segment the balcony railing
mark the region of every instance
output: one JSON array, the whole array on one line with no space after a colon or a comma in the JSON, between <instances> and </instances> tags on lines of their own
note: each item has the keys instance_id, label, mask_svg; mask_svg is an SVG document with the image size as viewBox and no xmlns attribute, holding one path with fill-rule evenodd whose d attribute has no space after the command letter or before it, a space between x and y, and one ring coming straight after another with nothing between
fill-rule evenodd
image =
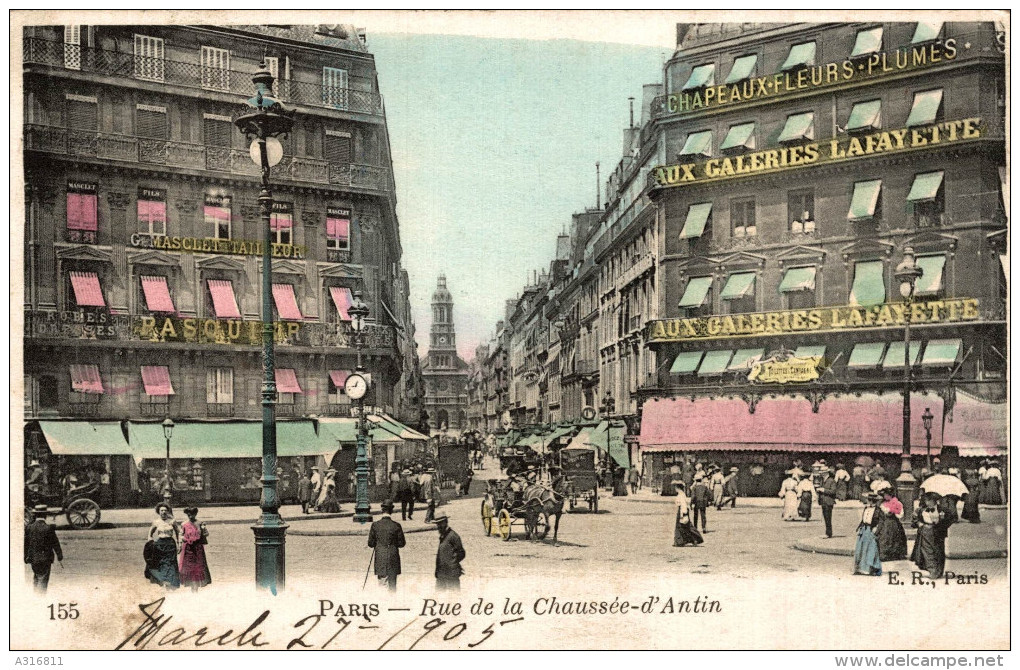
<instances>
[{"instance_id":1,"label":"balcony railing","mask_svg":"<svg viewBox=\"0 0 1020 670\"><path fill-rule=\"evenodd\" d=\"M99 415L100 402L74 402L67 405L69 414L73 416L86 417L94 417Z\"/></svg>"},{"instance_id":2,"label":"balcony railing","mask_svg":"<svg viewBox=\"0 0 1020 670\"><path fill-rule=\"evenodd\" d=\"M87 72L161 83L176 87L226 92L247 99L253 92L252 76L256 70L242 71L204 67L199 64L140 56L128 53L74 45L36 38L25 38L23 48L24 62L48 65L77 72ZM379 93L283 79L276 81L276 93L284 102L379 116L383 116L382 99ZM65 48L72 49L72 57L65 60Z\"/></svg>"},{"instance_id":3,"label":"balcony railing","mask_svg":"<svg viewBox=\"0 0 1020 670\"><path fill-rule=\"evenodd\" d=\"M251 161L248 150L93 131L83 131L54 126L25 124L25 149L63 155L158 165L255 177L261 176L258 167ZM273 179L307 182L389 191L392 186L389 168L362 164L332 163L322 159L292 156L286 156L273 171Z\"/></svg>"},{"instance_id":4,"label":"balcony railing","mask_svg":"<svg viewBox=\"0 0 1020 670\"><path fill-rule=\"evenodd\" d=\"M171 408L171 404L168 400L167 402L142 402L139 406L141 416L146 417L168 417L174 412Z\"/></svg>"},{"instance_id":5,"label":"balcony railing","mask_svg":"<svg viewBox=\"0 0 1020 670\"><path fill-rule=\"evenodd\" d=\"M234 416L234 403L207 403L206 405L208 417L230 417Z\"/></svg>"},{"instance_id":6,"label":"balcony railing","mask_svg":"<svg viewBox=\"0 0 1020 670\"><path fill-rule=\"evenodd\" d=\"M353 418L358 416L358 409L357 405L350 404L328 403L320 408L323 415L331 417L338 417Z\"/></svg>"}]
</instances>

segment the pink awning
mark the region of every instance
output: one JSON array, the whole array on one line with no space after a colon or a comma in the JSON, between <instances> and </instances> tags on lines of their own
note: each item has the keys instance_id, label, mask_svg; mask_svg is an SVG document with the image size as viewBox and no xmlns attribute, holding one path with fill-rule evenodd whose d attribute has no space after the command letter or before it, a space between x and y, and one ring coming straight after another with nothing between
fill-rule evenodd
<instances>
[{"instance_id":1,"label":"pink awning","mask_svg":"<svg viewBox=\"0 0 1020 670\"><path fill-rule=\"evenodd\" d=\"M93 394L103 394L104 390L98 366L96 365L87 364L83 365L70 365L70 371L72 390L77 392Z\"/></svg>"},{"instance_id":2,"label":"pink awning","mask_svg":"<svg viewBox=\"0 0 1020 670\"><path fill-rule=\"evenodd\" d=\"M206 220L226 221L231 219L231 211L229 208L210 205L204 205L204 216Z\"/></svg>"},{"instance_id":3,"label":"pink awning","mask_svg":"<svg viewBox=\"0 0 1020 670\"><path fill-rule=\"evenodd\" d=\"M217 318L241 318L234 294L231 281L227 280L217 280L211 279L207 281L213 304L213 308Z\"/></svg>"},{"instance_id":4,"label":"pink awning","mask_svg":"<svg viewBox=\"0 0 1020 670\"><path fill-rule=\"evenodd\" d=\"M147 200L137 200L137 208L139 221L151 221L166 222L166 203L163 201Z\"/></svg>"},{"instance_id":5,"label":"pink awning","mask_svg":"<svg viewBox=\"0 0 1020 670\"><path fill-rule=\"evenodd\" d=\"M327 218L326 223L326 237L332 239L345 240L349 239L350 220L346 219L332 218Z\"/></svg>"},{"instance_id":6,"label":"pink awning","mask_svg":"<svg viewBox=\"0 0 1020 670\"><path fill-rule=\"evenodd\" d=\"M275 303L281 320L302 320L303 317L297 304L293 286L289 284L273 284L272 289Z\"/></svg>"},{"instance_id":7,"label":"pink awning","mask_svg":"<svg viewBox=\"0 0 1020 670\"><path fill-rule=\"evenodd\" d=\"M97 273L93 272L71 272L70 274L72 285L76 300L78 306L87 306L104 307L105 303Z\"/></svg>"},{"instance_id":8,"label":"pink awning","mask_svg":"<svg viewBox=\"0 0 1020 670\"><path fill-rule=\"evenodd\" d=\"M288 213L275 212L271 214L270 226L272 231L276 232L280 230L291 230L293 226L293 221L292 214Z\"/></svg>"},{"instance_id":9,"label":"pink awning","mask_svg":"<svg viewBox=\"0 0 1020 670\"><path fill-rule=\"evenodd\" d=\"M281 393L303 393L296 377L295 369L279 368L275 368L275 375L277 391Z\"/></svg>"},{"instance_id":10,"label":"pink awning","mask_svg":"<svg viewBox=\"0 0 1020 670\"><path fill-rule=\"evenodd\" d=\"M943 432L943 443L947 446L957 446L960 456L995 456L1005 453L1009 443L1008 426L1008 403L995 404L983 402L958 391L950 420L946 417Z\"/></svg>"},{"instance_id":11,"label":"pink awning","mask_svg":"<svg viewBox=\"0 0 1020 670\"><path fill-rule=\"evenodd\" d=\"M167 366L141 366L141 372L145 393L150 396L166 396L175 394L170 378L169 371Z\"/></svg>"},{"instance_id":12,"label":"pink awning","mask_svg":"<svg viewBox=\"0 0 1020 670\"><path fill-rule=\"evenodd\" d=\"M336 388L343 389L346 381L350 374L350 371L344 370L330 370L329 373L330 378Z\"/></svg>"},{"instance_id":13,"label":"pink awning","mask_svg":"<svg viewBox=\"0 0 1020 670\"><path fill-rule=\"evenodd\" d=\"M749 413L747 403L738 398L659 399L646 402L643 407L640 441L643 451L693 451L718 450L900 453L902 449L902 398L896 394L879 395L867 394L861 397L847 396L826 398L821 402L817 413L812 411L811 403L803 397L764 398L757 405L754 414ZM913 419L911 439L912 453L926 454L925 432L920 418L926 407L935 414L934 427L940 426L943 408L942 399L936 396L913 396L911 405ZM932 454L938 454L942 444L942 430L932 429Z\"/></svg>"},{"instance_id":14,"label":"pink awning","mask_svg":"<svg viewBox=\"0 0 1020 670\"><path fill-rule=\"evenodd\" d=\"M67 196L67 228L71 230L78 230L96 232L98 228L97 217L97 194L69 192Z\"/></svg>"},{"instance_id":15,"label":"pink awning","mask_svg":"<svg viewBox=\"0 0 1020 670\"><path fill-rule=\"evenodd\" d=\"M330 291L332 298L340 316L343 321L350 321L349 309L352 304L352 296L350 288L338 287L330 287Z\"/></svg>"},{"instance_id":16,"label":"pink awning","mask_svg":"<svg viewBox=\"0 0 1020 670\"><path fill-rule=\"evenodd\" d=\"M171 297L169 291L166 278L158 276L141 276L141 281L146 302L149 310L153 312L166 312L175 313L176 311Z\"/></svg>"}]
</instances>

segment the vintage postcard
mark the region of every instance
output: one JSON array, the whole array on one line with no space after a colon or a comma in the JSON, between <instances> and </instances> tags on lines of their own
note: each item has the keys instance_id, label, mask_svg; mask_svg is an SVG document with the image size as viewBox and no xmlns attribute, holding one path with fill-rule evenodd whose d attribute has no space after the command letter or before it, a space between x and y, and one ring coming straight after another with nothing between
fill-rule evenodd
<instances>
[{"instance_id":1,"label":"vintage postcard","mask_svg":"<svg viewBox=\"0 0 1020 670\"><path fill-rule=\"evenodd\" d=\"M1000 664L1010 643L1008 400L1009 11L707 12L336 11L14 11L11 26L11 385L10 645L15 665L64 665L60 650L832 650L837 665L945 665Z\"/></svg>"}]
</instances>

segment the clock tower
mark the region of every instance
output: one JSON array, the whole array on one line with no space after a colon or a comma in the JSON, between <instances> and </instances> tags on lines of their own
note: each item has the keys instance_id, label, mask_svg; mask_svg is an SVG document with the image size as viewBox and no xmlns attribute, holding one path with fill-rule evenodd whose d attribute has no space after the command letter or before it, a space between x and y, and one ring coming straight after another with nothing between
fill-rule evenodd
<instances>
[{"instance_id":1,"label":"clock tower","mask_svg":"<svg viewBox=\"0 0 1020 670\"><path fill-rule=\"evenodd\" d=\"M453 303L452 296L447 288L445 275L439 275L437 283L437 287L432 296L432 323L430 331L430 338L429 359L432 369L456 369L456 352L455 329L453 318Z\"/></svg>"},{"instance_id":2,"label":"clock tower","mask_svg":"<svg viewBox=\"0 0 1020 670\"><path fill-rule=\"evenodd\" d=\"M468 426L466 420L468 365L457 355L452 296L447 287L445 275L440 275L431 301L432 313L428 352L422 367L422 376L425 383L424 407L429 416L430 429L448 437L455 437Z\"/></svg>"}]
</instances>

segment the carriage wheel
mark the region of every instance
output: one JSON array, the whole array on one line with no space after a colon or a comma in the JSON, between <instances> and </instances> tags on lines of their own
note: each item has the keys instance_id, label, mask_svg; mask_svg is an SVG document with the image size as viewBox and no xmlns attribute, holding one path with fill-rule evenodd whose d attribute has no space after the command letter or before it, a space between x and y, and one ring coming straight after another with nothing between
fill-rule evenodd
<instances>
[{"instance_id":1,"label":"carriage wheel","mask_svg":"<svg viewBox=\"0 0 1020 670\"><path fill-rule=\"evenodd\" d=\"M501 509L498 517L498 532L503 541L508 541L511 536L512 519L508 510L504 509Z\"/></svg>"},{"instance_id":2,"label":"carriage wheel","mask_svg":"<svg viewBox=\"0 0 1020 670\"><path fill-rule=\"evenodd\" d=\"M533 531L533 536L540 540L540 541L545 539L550 529L550 525L547 520L543 516L539 518Z\"/></svg>"},{"instance_id":3,"label":"carriage wheel","mask_svg":"<svg viewBox=\"0 0 1020 670\"><path fill-rule=\"evenodd\" d=\"M70 525L76 529L90 529L94 528L98 525L100 518L100 506L95 502L87 498L84 498L73 501L66 509L66 517Z\"/></svg>"},{"instance_id":4,"label":"carriage wheel","mask_svg":"<svg viewBox=\"0 0 1020 670\"><path fill-rule=\"evenodd\" d=\"M490 536L493 531L493 509L490 501L488 497L483 499L481 506L481 517L486 536Z\"/></svg>"}]
</instances>

